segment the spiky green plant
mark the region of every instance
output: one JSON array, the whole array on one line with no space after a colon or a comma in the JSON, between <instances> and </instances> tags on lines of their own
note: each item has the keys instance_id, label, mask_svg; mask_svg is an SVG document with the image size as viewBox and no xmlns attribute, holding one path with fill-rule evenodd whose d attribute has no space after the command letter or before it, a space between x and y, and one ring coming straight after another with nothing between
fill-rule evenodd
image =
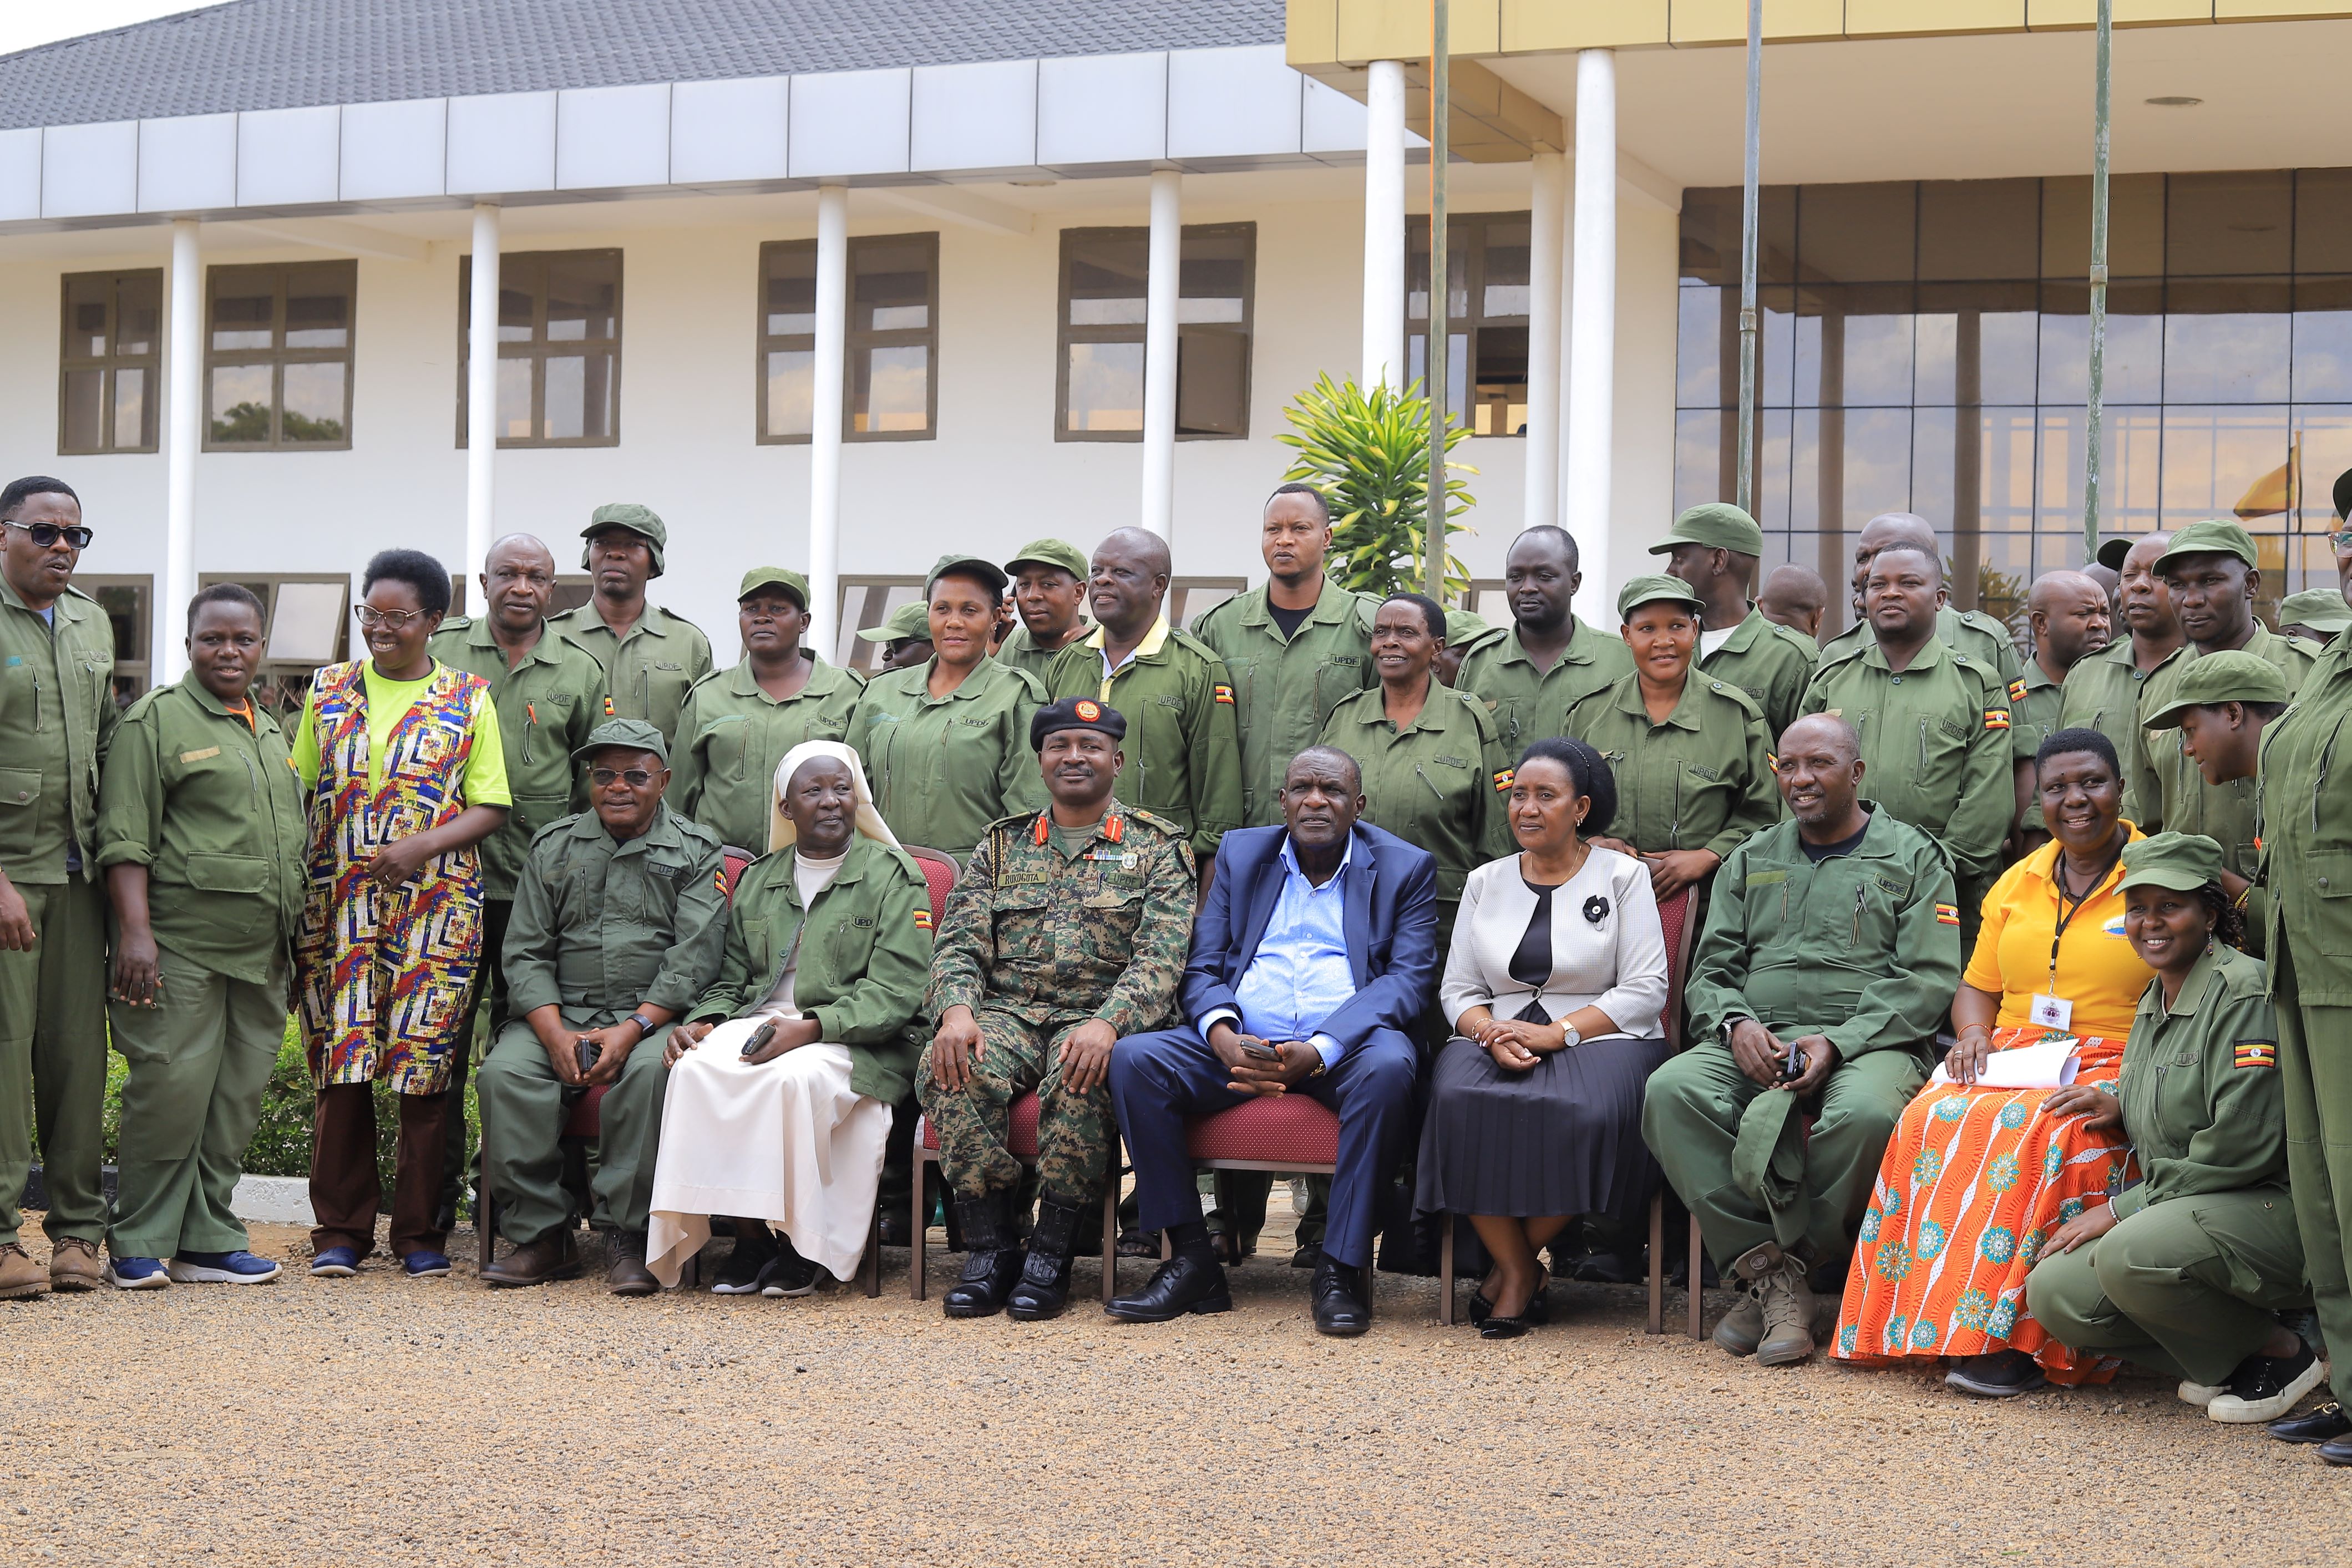
<instances>
[{"instance_id":1,"label":"spiky green plant","mask_svg":"<svg viewBox=\"0 0 2352 1568\"><path fill-rule=\"evenodd\" d=\"M1383 384L1363 392L1352 380L1336 382L1325 372L1284 412L1294 432L1276 438L1298 452L1284 478L1311 484L1329 503L1334 529L1333 551L1326 570L1344 589L1377 593L1420 591L1427 520L1431 408L1417 382L1401 392ZM1477 472L1449 458L1444 489L1445 582L1441 602L1459 602L1468 585L1467 571L1449 548L1452 535L1474 531L1453 519L1475 504L1458 475ZM1448 421L1444 439L1447 454L1471 432Z\"/></svg>"}]
</instances>

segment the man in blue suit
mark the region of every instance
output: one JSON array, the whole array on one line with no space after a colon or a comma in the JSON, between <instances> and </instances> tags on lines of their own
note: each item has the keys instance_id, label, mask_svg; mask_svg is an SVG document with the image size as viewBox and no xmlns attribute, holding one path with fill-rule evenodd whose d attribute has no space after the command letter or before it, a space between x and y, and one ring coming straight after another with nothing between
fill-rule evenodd
<instances>
[{"instance_id":1,"label":"man in blue suit","mask_svg":"<svg viewBox=\"0 0 2352 1568\"><path fill-rule=\"evenodd\" d=\"M1416 1047L1407 1032L1427 1006L1437 977L1435 865L1429 853L1358 819L1364 803L1359 765L1342 751L1316 746L1291 761L1280 794L1286 826L1228 831L1218 852L1209 894L1196 919L1180 1005L1189 1026L1122 1038L1112 1051L1109 1082L1119 1125L1135 1168L1142 1228L1166 1230L1173 1249L1141 1291L1112 1301L1105 1311L1118 1320L1150 1322L1231 1309L1226 1280L1203 1225L1185 1133L1185 1117L1227 1110L1252 1096L1303 1092L1337 1112L1340 1132L1328 1228L1310 1290L1316 1327L1328 1335L1360 1335L1369 1325L1370 1272L1379 1192L1412 1126L1417 1075Z\"/></svg>"}]
</instances>

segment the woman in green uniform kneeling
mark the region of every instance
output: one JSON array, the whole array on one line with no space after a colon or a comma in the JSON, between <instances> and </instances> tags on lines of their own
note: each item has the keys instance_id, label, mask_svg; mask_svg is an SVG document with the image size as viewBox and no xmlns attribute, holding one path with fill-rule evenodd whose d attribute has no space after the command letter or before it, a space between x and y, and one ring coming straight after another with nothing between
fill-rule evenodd
<instances>
[{"instance_id":1,"label":"woman in green uniform kneeling","mask_svg":"<svg viewBox=\"0 0 2352 1568\"><path fill-rule=\"evenodd\" d=\"M1031 674L989 656L989 640L1006 579L998 566L978 559L950 554L934 564L925 591L931 656L917 665L876 676L866 689L846 742L864 758L879 813L902 842L936 849L961 861L971 853L990 823L1005 816L1044 809L1046 800L1042 776L1027 740L1030 716L1044 699L1044 688Z\"/></svg>"},{"instance_id":2,"label":"woman in green uniform kneeling","mask_svg":"<svg viewBox=\"0 0 2352 1568\"><path fill-rule=\"evenodd\" d=\"M1512 772L1485 705L1472 694L1444 686L1433 674L1435 657L1446 643L1446 613L1421 594L1398 593L1381 603L1372 626L1370 653L1381 685L1342 699L1329 716L1318 742L1353 757L1362 770L1365 820L1431 852L1437 863L1438 939L1441 951L1448 945L1469 872L1515 850L1506 814Z\"/></svg>"},{"instance_id":3,"label":"woman in green uniform kneeling","mask_svg":"<svg viewBox=\"0 0 2352 1568\"><path fill-rule=\"evenodd\" d=\"M120 1191L109 1236L108 1281L122 1289L162 1289L173 1281L253 1283L276 1279L280 1266L249 1252L247 1230L229 1207L289 1019L289 950L303 904L303 794L279 727L247 695L266 643L260 602L245 588L221 584L198 592L188 610L189 675L135 702L118 730L100 789L98 846L116 917L110 1014L113 1045L127 1060L120 1138Z\"/></svg>"},{"instance_id":4,"label":"woman in green uniform kneeling","mask_svg":"<svg viewBox=\"0 0 2352 1568\"><path fill-rule=\"evenodd\" d=\"M2119 1126L2135 1147L2143 1179L2100 1204L2074 1214L2051 1237L2026 1285L2030 1312L2049 1333L2069 1346L2134 1361L2179 1379L2179 1396L2220 1422L2259 1423L2281 1416L2320 1381L2324 1369L2307 1345L2277 1321L2274 1312L2307 1303L2302 1249L2286 1183L2285 1139L2275 1019L2263 964L2231 946L2242 934L2239 915L2222 891L2221 846L2204 836L2165 833L2129 843L2122 852L2126 935L2156 975L2140 998L2122 1059L2119 1097L2079 1082L2058 1090L2044 1104L2048 1115L2084 1114L2090 1126Z\"/></svg>"}]
</instances>

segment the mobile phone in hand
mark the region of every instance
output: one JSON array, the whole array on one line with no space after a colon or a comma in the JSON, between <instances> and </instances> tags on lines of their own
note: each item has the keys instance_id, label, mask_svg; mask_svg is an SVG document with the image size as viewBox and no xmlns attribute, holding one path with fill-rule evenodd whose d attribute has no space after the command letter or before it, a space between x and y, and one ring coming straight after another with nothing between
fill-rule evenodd
<instances>
[{"instance_id":1,"label":"mobile phone in hand","mask_svg":"<svg viewBox=\"0 0 2352 1568\"><path fill-rule=\"evenodd\" d=\"M1282 1060L1278 1046L1253 1035L1243 1034L1238 1037L1244 1053L1254 1059L1273 1065L1279 1065Z\"/></svg>"},{"instance_id":2,"label":"mobile phone in hand","mask_svg":"<svg viewBox=\"0 0 2352 1568\"><path fill-rule=\"evenodd\" d=\"M776 1019L770 1019L760 1026L745 1041L740 1051L740 1056L747 1059L758 1053L770 1041L776 1030Z\"/></svg>"},{"instance_id":3,"label":"mobile phone in hand","mask_svg":"<svg viewBox=\"0 0 2352 1568\"><path fill-rule=\"evenodd\" d=\"M1808 1055L1792 1042L1788 1046L1788 1053L1782 1068L1781 1079L1782 1082L1792 1082L1802 1077L1809 1064Z\"/></svg>"}]
</instances>

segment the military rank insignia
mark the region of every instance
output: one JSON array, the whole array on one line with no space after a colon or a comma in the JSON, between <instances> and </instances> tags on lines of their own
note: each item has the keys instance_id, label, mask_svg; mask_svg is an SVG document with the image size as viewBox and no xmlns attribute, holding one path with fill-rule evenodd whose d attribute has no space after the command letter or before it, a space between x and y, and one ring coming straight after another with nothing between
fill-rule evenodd
<instances>
[{"instance_id":1,"label":"military rank insignia","mask_svg":"<svg viewBox=\"0 0 2352 1568\"><path fill-rule=\"evenodd\" d=\"M2008 692L2012 704L2023 702L2027 695L2027 687L2025 680L2021 677L2009 684Z\"/></svg>"},{"instance_id":2,"label":"military rank insignia","mask_svg":"<svg viewBox=\"0 0 2352 1568\"><path fill-rule=\"evenodd\" d=\"M1937 925L1957 925L1960 923L1958 909L1955 904L1938 903L1935 906L1935 917Z\"/></svg>"},{"instance_id":3,"label":"military rank insignia","mask_svg":"<svg viewBox=\"0 0 2352 1568\"><path fill-rule=\"evenodd\" d=\"M2234 1043L2234 1065L2238 1068L2273 1068L2276 1064L2276 1042L2269 1040L2243 1040Z\"/></svg>"},{"instance_id":4,"label":"military rank insignia","mask_svg":"<svg viewBox=\"0 0 2352 1568\"><path fill-rule=\"evenodd\" d=\"M1213 694L1214 702L1227 706L1234 706L1234 697L1233 689L1230 685L1219 684L1213 686Z\"/></svg>"},{"instance_id":5,"label":"military rank insignia","mask_svg":"<svg viewBox=\"0 0 2352 1568\"><path fill-rule=\"evenodd\" d=\"M1507 792L1512 789L1515 779L1515 770L1507 768L1496 772L1492 776L1495 789L1499 792Z\"/></svg>"},{"instance_id":6,"label":"military rank insignia","mask_svg":"<svg viewBox=\"0 0 2352 1568\"><path fill-rule=\"evenodd\" d=\"M2011 727L2011 716L2008 710L1996 708L1984 710L1984 727L1988 730L2008 730Z\"/></svg>"}]
</instances>

